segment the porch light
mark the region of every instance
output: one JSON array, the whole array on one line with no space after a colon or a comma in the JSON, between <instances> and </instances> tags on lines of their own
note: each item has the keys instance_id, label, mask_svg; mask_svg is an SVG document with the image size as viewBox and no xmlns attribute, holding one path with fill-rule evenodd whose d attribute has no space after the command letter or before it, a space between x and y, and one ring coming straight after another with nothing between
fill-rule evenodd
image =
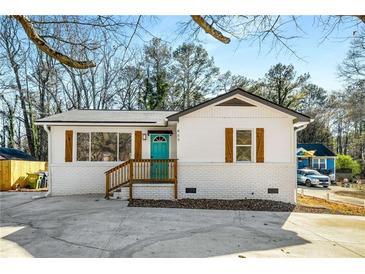
<instances>
[{"instance_id":1,"label":"porch light","mask_svg":"<svg viewBox=\"0 0 365 274\"><path fill-rule=\"evenodd\" d=\"M148 139L147 138L147 134L145 133L143 133L142 138L144 140Z\"/></svg>"}]
</instances>

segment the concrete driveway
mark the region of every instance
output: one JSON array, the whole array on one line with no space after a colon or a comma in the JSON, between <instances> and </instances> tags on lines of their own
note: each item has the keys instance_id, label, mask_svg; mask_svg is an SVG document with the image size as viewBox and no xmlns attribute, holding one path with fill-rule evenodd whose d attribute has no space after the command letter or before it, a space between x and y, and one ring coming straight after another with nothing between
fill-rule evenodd
<instances>
[{"instance_id":1,"label":"concrete driveway","mask_svg":"<svg viewBox=\"0 0 365 274\"><path fill-rule=\"evenodd\" d=\"M301 185L298 185L297 191L298 193L306 195L320 198L327 199L327 195L329 192L329 198L330 200L359 206L365 206L365 199L357 198L358 197L353 197L338 195L334 192L339 191L356 191L356 189L352 188L346 188L338 186L334 186L332 185L328 187L330 188L324 188L321 186L315 186L309 187Z\"/></svg>"},{"instance_id":2,"label":"concrete driveway","mask_svg":"<svg viewBox=\"0 0 365 274\"><path fill-rule=\"evenodd\" d=\"M102 196L91 195L56 197L35 200L31 200L32 193L8 193L2 192L0 196L1 208L0 257L215 257L220 256L237 257L365 257L365 217L292 213L175 209L141 208L128 208L126 202L115 200L105 201Z\"/></svg>"}]
</instances>

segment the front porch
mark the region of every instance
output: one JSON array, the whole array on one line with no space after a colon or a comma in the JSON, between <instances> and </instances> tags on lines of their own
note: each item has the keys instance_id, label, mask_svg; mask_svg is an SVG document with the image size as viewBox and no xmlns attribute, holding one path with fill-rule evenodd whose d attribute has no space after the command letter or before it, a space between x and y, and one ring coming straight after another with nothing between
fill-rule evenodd
<instances>
[{"instance_id":1,"label":"front porch","mask_svg":"<svg viewBox=\"0 0 365 274\"><path fill-rule=\"evenodd\" d=\"M177 159L131 159L105 172L105 198L108 199L112 193L124 187L124 188L129 188L128 200L133 200L133 185L138 184L169 184L173 186L173 199L178 199L177 172Z\"/></svg>"}]
</instances>

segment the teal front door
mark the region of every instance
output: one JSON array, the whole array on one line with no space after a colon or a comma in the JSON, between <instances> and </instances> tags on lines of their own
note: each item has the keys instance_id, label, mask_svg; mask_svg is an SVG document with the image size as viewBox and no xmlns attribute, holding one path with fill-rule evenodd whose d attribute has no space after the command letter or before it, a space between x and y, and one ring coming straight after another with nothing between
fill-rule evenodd
<instances>
[{"instance_id":1,"label":"teal front door","mask_svg":"<svg viewBox=\"0 0 365 274\"><path fill-rule=\"evenodd\" d=\"M169 159L169 134L152 134L150 135L151 145L151 160ZM168 163L160 163L152 162L151 165L151 178L156 180L161 179L167 179L168 177Z\"/></svg>"}]
</instances>

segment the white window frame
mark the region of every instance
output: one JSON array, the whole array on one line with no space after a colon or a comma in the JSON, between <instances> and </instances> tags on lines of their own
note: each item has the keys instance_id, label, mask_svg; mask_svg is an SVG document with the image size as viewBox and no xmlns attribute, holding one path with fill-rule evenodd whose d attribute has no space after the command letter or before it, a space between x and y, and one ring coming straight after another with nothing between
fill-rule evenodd
<instances>
[{"instance_id":1,"label":"white window frame","mask_svg":"<svg viewBox=\"0 0 365 274\"><path fill-rule=\"evenodd\" d=\"M236 128L234 131L233 142L234 147L233 152L234 162L239 163L255 163L256 161L255 155L256 145L254 135L255 137L255 129L251 128ZM250 146L248 145L237 145L237 131L251 131L251 161L237 161L237 146Z\"/></svg>"},{"instance_id":2,"label":"white window frame","mask_svg":"<svg viewBox=\"0 0 365 274\"><path fill-rule=\"evenodd\" d=\"M321 160L324 160L324 168L322 168L326 170L327 168L327 159L325 158L315 158L313 159L312 160L312 168L321 169ZM319 167L315 167L314 164L314 163L317 162L317 166Z\"/></svg>"},{"instance_id":3,"label":"white window frame","mask_svg":"<svg viewBox=\"0 0 365 274\"><path fill-rule=\"evenodd\" d=\"M100 128L96 129L91 129L87 128L89 129L84 129L74 130L73 143L73 156L74 162L81 163L109 163L124 162L119 159L119 134L122 133L126 133L131 134L131 148L130 157L131 159L133 154L134 156L134 131L119 131L108 129L104 129ZM99 132L106 133L116 133L117 135L117 160L113 161L91 161L91 133L101 133ZM88 133L89 135L89 160L85 161L79 161L77 158L77 134L79 133Z\"/></svg>"}]
</instances>

